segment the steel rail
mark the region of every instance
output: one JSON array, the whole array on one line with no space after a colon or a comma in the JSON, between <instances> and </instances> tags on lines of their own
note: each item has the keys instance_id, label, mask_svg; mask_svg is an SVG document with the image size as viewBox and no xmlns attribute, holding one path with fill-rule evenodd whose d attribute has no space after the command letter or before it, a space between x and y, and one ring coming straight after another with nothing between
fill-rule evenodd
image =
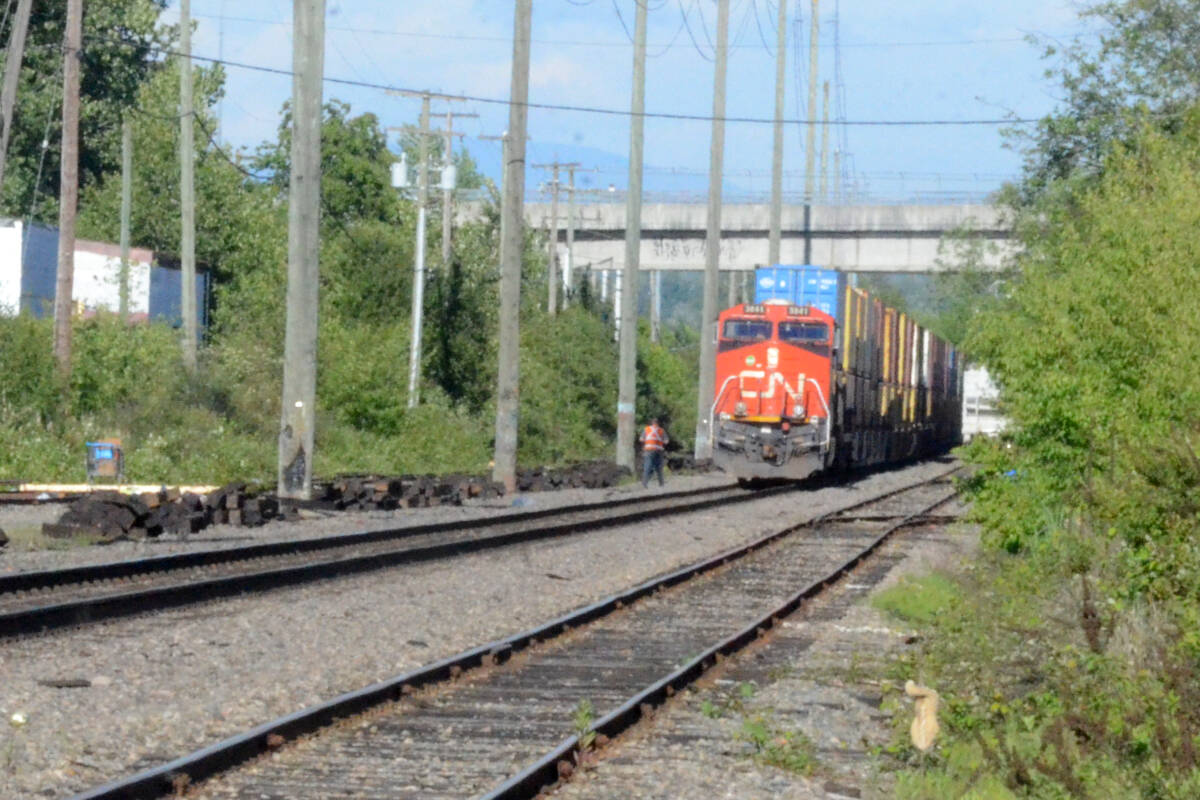
<instances>
[{"instance_id":1,"label":"steel rail","mask_svg":"<svg viewBox=\"0 0 1200 800\"><path fill-rule=\"evenodd\" d=\"M260 592L430 560L481 552L490 549L586 532L673 514L688 513L709 508L756 500L797 490L793 485L748 492L733 486L676 493L667 500L707 495L710 497L681 505L657 501L665 495L618 502L615 506L653 504L648 508L581 521L573 520L489 536L318 561L305 564L242 573L90 597L0 613L0 638L20 636L220 599L252 592ZM556 516L576 516L587 511L615 507L612 502L557 511ZM460 526L450 523L438 523L422 527L456 531ZM349 547L376 534L350 534L357 541L344 546ZM529 519L523 515L506 515L504 523ZM399 539L419 535L410 527ZM493 519L492 524L471 526L477 528L501 525Z\"/></svg>"},{"instance_id":2,"label":"steel rail","mask_svg":"<svg viewBox=\"0 0 1200 800\"><path fill-rule=\"evenodd\" d=\"M76 795L72 800L150 800L170 795L181 785L193 785L271 751L282 741L293 740L380 705L399 700L418 689L451 680L472 669L504 663L516 653L608 615L643 598L729 564L795 532L816 526L838 515L943 480L961 468L957 466L934 477L845 505L818 517L727 550L561 616L535 628L467 650L425 666L276 719L172 761ZM763 622L757 622L638 694L648 700L631 699L596 723L596 729L602 732L625 730L640 714L640 703L667 696L668 687L686 678L691 681L713 663L717 653L739 649L772 624L782 612L776 611ZM492 792L512 792L498 797L533 797L544 783L539 783L548 763L550 770L579 743L573 736L540 761ZM889 535L930 510L925 508L888 529L869 546L830 575L807 587L783 605L792 609L849 570L885 542ZM952 495L938 500L930 509L947 501Z\"/></svg>"},{"instance_id":3,"label":"steel rail","mask_svg":"<svg viewBox=\"0 0 1200 800\"><path fill-rule=\"evenodd\" d=\"M798 610L803 603L819 595L874 553L899 530L922 522L926 514L956 496L951 494L900 520L888 528L868 546L830 573L806 586L777 608L693 659L674 672L653 683L589 726L589 731L614 739L641 720L651 710L663 704L678 691L691 685L716 664L718 659L736 653L764 635L784 618ZM579 736L570 736L548 753L495 789L481 796L476 800L531 800L559 780L559 762L571 762L581 749Z\"/></svg>"},{"instance_id":4,"label":"steel rail","mask_svg":"<svg viewBox=\"0 0 1200 800\"><path fill-rule=\"evenodd\" d=\"M126 560L54 570L32 571L0 576L0 595L94 581L112 580L148 574L210 566L222 563L375 543L414 536L458 530L471 530L562 515L600 511L650 500L671 500L702 496L736 488L736 483L719 486L665 493L650 497L622 498L569 507L559 507L461 520L419 524L360 533L342 534L292 541L285 541Z\"/></svg>"}]
</instances>

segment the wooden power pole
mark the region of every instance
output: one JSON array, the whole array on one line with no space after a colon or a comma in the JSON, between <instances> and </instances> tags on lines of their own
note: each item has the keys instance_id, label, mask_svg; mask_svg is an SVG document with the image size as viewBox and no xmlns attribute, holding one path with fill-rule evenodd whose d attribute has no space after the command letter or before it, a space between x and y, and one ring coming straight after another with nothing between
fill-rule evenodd
<instances>
[{"instance_id":1,"label":"wooden power pole","mask_svg":"<svg viewBox=\"0 0 1200 800\"><path fill-rule=\"evenodd\" d=\"M308 500L311 496L315 418L318 314L322 102L325 18L325 0L294 0L293 67L293 130L289 192L289 213L287 310L278 470L278 492L281 497Z\"/></svg>"},{"instance_id":2,"label":"wooden power pole","mask_svg":"<svg viewBox=\"0 0 1200 800\"><path fill-rule=\"evenodd\" d=\"M519 324L521 272L524 235L523 207L530 57L531 13L532 0L515 0L512 72L504 179L500 281L500 300L496 424L493 479L503 483L510 494L516 490L516 459L519 410Z\"/></svg>"},{"instance_id":3,"label":"wooden power pole","mask_svg":"<svg viewBox=\"0 0 1200 800\"><path fill-rule=\"evenodd\" d=\"M823 84L823 93L821 147L820 174L820 184L819 197L823 204L828 202L829 132L829 102L830 82L826 80Z\"/></svg>"},{"instance_id":4,"label":"wooden power pole","mask_svg":"<svg viewBox=\"0 0 1200 800\"><path fill-rule=\"evenodd\" d=\"M716 329L720 250L721 214L728 35L729 0L719 0L714 85L712 132L711 137L705 268L703 290L699 382L697 404L697 423L694 454L697 459L712 458L712 434L709 416L714 399L715 383Z\"/></svg>"},{"instance_id":5,"label":"wooden power pole","mask_svg":"<svg viewBox=\"0 0 1200 800\"><path fill-rule=\"evenodd\" d=\"M127 117L122 123L122 174L120 220L120 247L121 261L119 282L119 313L123 321L128 321L129 311L130 277L130 236L132 201L132 154L133 148L132 125Z\"/></svg>"},{"instance_id":6,"label":"wooden power pole","mask_svg":"<svg viewBox=\"0 0 1200 800\"><path fill-rule=\"evenodd\" d=\"M815 194L815 160L816 156L815 143L817 108L817 96L819 61L818 57L819 29L819 0L811 0L810 56L807 117L805 203L812 204Z\"/></svg>"},{"instance_id":7,"label":"wooden power pole","mask_svg":"<svg viewBox=\"0 0 1200 800\"><path fill-rule=\"evenodd\" d=\"M570 301L574 286L574 243L576 224L576 190L575 181L576 167L570 166L568 170L567 202L568 206L567 215L566 242L567 251L563 274L563 292L562 305L565 310Z\"/></svg>"},{"instance_id":8,"label":"wooden power pole","mask_svg":"<svg viewBox=\"0 0 1200 800\"><path fill-rule=\"evenodd\" d=\"M559 165L556 161L552 166L552 178L551 189L552 193L551 210L549 225L549 245L547 275L548 290L547 309L549 315L554 317L557 313L557 305L558 289L557 285L558 241L558 199L560 187L559 178Z\"/></svg>"},{"instance_id":9,"label":"wooden power pole","mask_svg":"<svg viewBox=\"0 0 1200 800\"><path fill-rule=\"evenodd\" d=\"M190 0L180 0L180 32L181 36L180 83L181 110L180 119L181 229L181 307L183 338L182 345L184 367L192 373L196 367L198 342L195 250L194 137L194 111L191 54L191 33Z\"/></svg>"},{"instance_id":10,"label":"wooden power pole","mask_svg":"<svg viewBox=\"0 0 1200 800\"><path fill-rule=\"evenodd\" d=\"M551 199L551 208L547 223L548 246L547 291L547 311L553 317L558 311L559 272L558 267L558 225L559 221L558 204L559 195L562 188L559 178L560 170L569 170L573 180L574 170L581 166L578 162L555 162L544 164L531 164L530 166L537 169L548 169L552 171L552 177L550 185ZM573 245L573 233L571 233L571 242Z\"/></svg>"},{"instance_id":11,"label":"wooden power pole","mask_svg":"<svg viewBox=\"0 0 1200 800\"><path fill-rule=\"evenodd\" d=\"M783 120L785 97L786 55L787 46L786 37L786 0L778 0L777 30L776 77L774 115L774 129L770 207L768 253L768 265L780 264L782 201L782 176L784 139Z\"/></svg>"},{"instance_id":12,"label":"wooden power pole","mask_svg":"<svg viewBox=\"0 0 1200 800\"><path fill-rule=\"evenodd\" d=\"M5 65L3 88L0 98L0 111L2 115L0 135L0 190L3 189L8 146L10 141L13 113L19 82L30 17L32 0L19 0L9 41Z\"/></svg>"},{"instance_id":13,"label":"wooden power pole","mask_svg":"<svg viewBox=\"0 0 1200 800\"><path fill-rule=\"evenodd\" d=\"M637 296L640 253L644 137L644 116L647 10L648 2L642 0L636 3L636 14L632 85L630 132L629 185L626 202L626 213L623 291L618 312L620 316L616 462L619 466L633 468L635 440L637 325Z\"/></svg>"},{"instance_id":14,"label":"wooden power pole","mask_svg":"<svg viewBox=\"0 0 1200 800\"><path fill-rule=\"evenodd\" d=\"M448 275L452 254L453 200L454 186L446 180L445 174L443 175L442 261L444 270ZM440 133L445 139L444 169L449 170L452 175L457 175L453 168L453 140L455 136L462 136L462 133L456 133L453 128L455 118L477 118L479 114L471 113L459 113L447 110L445 114L446 120L446 129Z\"/></svg>"},{"instance_id":15,"label":"wooden power pole","mask_svg":"<svg viewBox=\"0 0 1200 800\"><path fill-rule=\"evenodd\" d=\"M55 300L54 339L54 354L61 374L69 377L71 366L71 342L73 307L74 251L79 181L80 56L81 57L83 0L68 0L65 32L60 186L59 240Z\"/></svg>"}]
</instances>

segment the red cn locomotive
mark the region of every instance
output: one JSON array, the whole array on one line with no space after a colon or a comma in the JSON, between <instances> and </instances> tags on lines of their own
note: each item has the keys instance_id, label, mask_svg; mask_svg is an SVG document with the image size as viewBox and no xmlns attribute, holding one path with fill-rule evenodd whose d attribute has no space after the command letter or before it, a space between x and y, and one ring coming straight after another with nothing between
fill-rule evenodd
<instances>
[{"instance_id":1,"label":"red cn locomotive","mask_svg":"<svg viewBox=\"0 0 1200 800\"><path fill-rule=\"evenodd\" d=\"M955 348L914 323L910 317L847 285L838 277L836 295L821 299L832 314L804 302L804 294L733 306L718 317L715 396L710 417L715 464L744 482L765 479L799 479L825 469L850 469L943 453L961 440L961 365ZM826 277L837 273L805 267Z\"/></svg>"}]
</instances>

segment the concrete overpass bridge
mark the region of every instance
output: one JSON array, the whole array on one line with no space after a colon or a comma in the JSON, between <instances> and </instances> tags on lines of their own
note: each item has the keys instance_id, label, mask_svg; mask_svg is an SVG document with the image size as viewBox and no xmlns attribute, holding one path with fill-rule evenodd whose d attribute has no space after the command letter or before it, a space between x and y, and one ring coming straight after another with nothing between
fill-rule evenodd
<instances>
[{"instance_id":1,"label":"concrete overpass bridge","mask_svg":"<svg viewBox=\"0 0 1200 800\"><path fill-rule=\"evenodd\" d=\"M781 263L810 264L852 272L921 273L946 269L939 259L946 236L963 231L998 246L984 249L983 267L997 268L1011 250L1010 231L1001 211L992 205L942 205L810 206L784 205L782 217ZM706 250L706 204L647 204L643 206L640 269L646 271L703 270ZM574 239L574 268L621 269L624 265L625 208L624 203L578 203ZM722 207L721 271L746 271L767 263L769 206L765 204L735 204ZM551 212L549 203L526 203L526 222L533 227L547 229ZM566 203L558 203L560 261L566 264Z\"/></svg>"}]
</instances>

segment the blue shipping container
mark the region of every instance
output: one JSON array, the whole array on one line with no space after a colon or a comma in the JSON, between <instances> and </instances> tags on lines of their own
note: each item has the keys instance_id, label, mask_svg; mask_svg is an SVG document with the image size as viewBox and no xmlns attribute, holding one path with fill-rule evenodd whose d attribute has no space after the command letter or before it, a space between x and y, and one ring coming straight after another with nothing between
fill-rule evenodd
<instances>
[{"instance_id":1,"label":"blue shipping container","mask_svg":"<svg viewBox=\"0 0 1200 800\"><path fill-rule=\"evenodd\" d=\"M844 275L836 270L823 269L812 265L776 265L769 267L756 268L754 303L778 301L815 307L837 319L840 306L839 299L844 289L845 280Z\"/></svg>"},{"instance_id":2,"label":"blue shipping container","mask_svg":"<svg viewBox=\"0 0 1200 800\"><path fill-rule=\"evenodd\" d=\"M53 316L56 282L59 239L58 229L34 223L23 230L20 308L22 312L41 318Z\"/></svg>"},{"instance_id":3,"label":"blue shipping container","mask_svg":"<svg viewBox=\"0 0 1200 800\"><path fill-rule=\"evenodd\" d=\"M56 286L59 237L58 229L34 223L25 229L22 251L20 310L37 318L53 317ZM156 264L150 269L150 288L148 301L149 319L166 323L174 327L180 327L182 323L181 298L182 274L178 266L164 266ZM206 270L198 269L195 279L197 325L201 331L207 328L212 288L210 275Z\"/></svg>"},{"instance_id":4,"label":"blue shipping container","mask_svg":"<svg viewBox=\"0 0 1200 800\"><path fill-rule=\"evenodd\" d=\"M182 272L178 269L156 265L150 271L149 318L153 321L165 322L173 327L182 327ZM196 307L197 325L200 330L206 330L208 319L209 296L210 286L208 272L198 270L195 276Z\"/></svg>"}]
</instances>

